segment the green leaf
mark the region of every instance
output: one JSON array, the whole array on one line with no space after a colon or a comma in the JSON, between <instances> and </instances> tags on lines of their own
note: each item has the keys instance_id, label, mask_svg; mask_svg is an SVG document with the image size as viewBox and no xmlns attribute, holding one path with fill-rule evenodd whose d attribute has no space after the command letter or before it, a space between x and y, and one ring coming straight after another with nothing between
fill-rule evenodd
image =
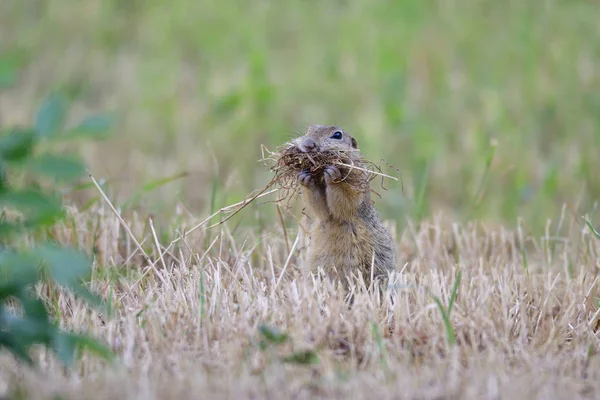
<instances>
[{"instance_id":1,"label":"green leaf","mask_svg":"<svg viewBox=\"0 0 600 400\"><path fill-rule=\"evenodd\" d=\"M84 349L91 352L100 357L108 361L112 361L114 359L114 355L110 349L99 342L87 336L83 335L71 335L74 341L78 348Z\"/></svg>"},{"instance_id":2,"label":"green leaf","mask_svg":"<svg viewBox=\"0 0 600 400\"><path fill-rule=\"evenodd\" d=\"M30 164L30 167L36 172L42 175L64 181L69 181L80 177L85 174L85 167L82 162L75 158L70 156L58 156L50 154L45 154L35 158Z\"/></svg>"},{"instance_id":3,"label":"green leaf","mask_svg":"<svg viewBox=\"0 0 600 400\"><path fill-rule=\"evenodd\" d=\"M31 318L27 316L21 318L14 315L7 315L5 314L3 319L5 331L12 334L13 338L13 343L22 343L28 346L35 343L47 343L50 341L53 334L54 326L49 323L49 321L36 318Z\"/></svg>"},{"instance_id":4,"label":"green leaf","mask_svg":"<svg viewBox=\"0 0 600 400\"><path fill-rule=\"evenodd\" d=\"M0 237L4 237L5 238L13 235L22 232L22 226L2 221L0 221Z\"/></svg>"},{"instance_id":5,"label":"green leaf","mask_svg":"<svg viewBox=\"0 0 600 400\"><path fill-rule=\"evenodd\" d=\"M81 280L89 276L91 263L83 254L72 249L64 248L48 244L36 249L35 253L44 263L48 267L51 278L58 283L70 288L75 288L80 285Z\"/></svg>"},{"instance_id":6,"label":"green leaf","mask_svg":"<svg viewBox=\"0 0 600 400\"><path fill-rule=\"evenodd\" d=\"M5 88L9 87L13 85L17 79L18 75L19 63L13 58L3 57L5 58L0 58L0 88Z\"/></svg>"},{"instance_id":7,"label":"green leaf","mask_svg":"<svg viewBox=\"0 0 600 400\"><path fill-rule=\"evenodd\" d=\"M48 318L48 313L45 306L44 302L37 298L31 296L31 294L27 293L21 287L21 290L19 298L23 306L24 311L26 316L35 319L46 321Z\"/></svg>"},{"instance_id":8,"label":"green leaf","mask_svg":"<svg viewBox=\"0 0 600 400\"><path fill-rule=\"evenodd\" d=\"M52 348L55 352L60 360L65 366L70 367L73 365L77 348L76 346L76 342L73 337L74 335L64 332L58 331L53 334Z\"/></svg>"},{"instance_id":9,"label":"green leaf","mask_svg":"<svg viewBox=\"0 0 600 400\"><path fill-rule=\"evenodd\" d=\"M64 99L59 95L55 93L52 93L44 100L35 118L35 127L39 136L44 137L50 137L55 135L62 127L65 119L66 111L66 105Z\"/></svg>"},{"instance_id":10,"label":"green leaf","mask_svg":"<svg viewBox=\"0 0 600 400\"><path fill-rule=\"evenodd\" d=\"M35 190L27 189L22 191L9 192L0 194L0 204L12 207L22 212L25 216L30 218L33 225L51 223L57 218L62 215L62 203L57 199L44 194Z\"/></svg>"},{"instance_id":11,"label":"green leaf","mask_svg":"<svg viewBox=\"0 0 600 400\"><path fill-rule=\"evenodd\" d=\"M7 161L19 161L27 157L31 154L34 144L35 132L29 129L12 128L8 133L3 135L0 139L0 157Z\"/></svg>"},{"instance_id":12,"label":"green leaf","mask_svg":"<svg viewBox=\"0 0 600 400\"><path fill-rule=\"evenodd\" d=\"M53 348L56 353L63 364L68 367L72 366L75 360L77 354L77 350L82 349L90 351L104 359L109 361L113 361L113 353L105 346L93 339L84 335L80 335L58 331L54 335L53 344Z\"/></svg>"},{"instance_id":13,"label":"green leaf","mask_svg":"<svg viewBox=\"0 0 600 400\"><path fill-rule=\"evenodd\" d=\"M89 277L91 272L91 261L82 253L72 249L55 246L48 244L36 249L35 253L48 269L52 279L58 283L72 290L76 294L90 304L103 309L107 308L103 300L98 296L89 291L83 284L83 280Z\"/></svg>"},{"instance_id":14,"label":"green leaf","mask_svg":"<svg viewBox=\"0 0 600 400\"><path fill-rule=\"evenodd\" d=\"M5 165L0 159L0 193L10 190L9 183L8 185L7 179L7 175Z\"/></svg>"},{"instance_id":15,"label":"green leaf","mask_svg":"<svg viewBox=\"0 0 600 400\"><path fill-rule=\"evenodd\" d=\"M73 291L81 298L91 305L106 313L107 313L107 305L105 301L99 296L93 293L81 284L80 286L73 288Z\"/></svg>"},{"instance_id":16,"label":"green leaf","mask_svg":"<svg viewBox=\"0 0 600 400\"><path fill-rule=\"evenodd\" d=\"M17 358L24 362L30 366L34 365L33 361L28 353L29 346L21 341L15 339L14 335L9 332L4 333L0 332L0 348L5 348L9 350Z\"/></svg>"},{"instance_id":17,"label":"green leaf","mask_svg":"<svg viewBox=\"0 0 600 400\"><path fill-rule=\"evenodd\" d=\"M0 255L0 298L4 298L10 296L23 297L22 288L32 285L39 279L38 261L28 253L21 254L8 251L3 251Z\"/></svg>"},{"instance_id":18,"label":"green leaf","mask_svg":"<svg viewBox=\"0 0 600 400\"><path fill-rule=\"evenodd\" d=\"M270 342L280 344L278 343L283 343L288 340L288 335L285 333L280 331L275 328L271 327L261 324L259 327L260 332L265 339Z\"/></svg>"},{"instance_id":19,"label":"green leaf","mask_svg":"<svg viewBox=\"0 0 600 400\"><path fill-rule=\"evenodd\" d=\"M283 358L284 362L297 364L304 365L310 365L319 363L319 358L315 352L311 350L306 350L304 351L296 352L288 356Z\"/></svg>"},{"instance_id":20,"label":"green leaf","mask_svg":"<svg viewBox=\"0 0 600 400\"><path fill-rule=\"evenodd\" d=\"M95 139L101 139L106 137L114 125L115 119L113 116L105 114L99 114L101 115L96 115L85 118L80 124L66 133L65 137L71 138L78 137L89 137Z\"/></svg>"}]
</instances>

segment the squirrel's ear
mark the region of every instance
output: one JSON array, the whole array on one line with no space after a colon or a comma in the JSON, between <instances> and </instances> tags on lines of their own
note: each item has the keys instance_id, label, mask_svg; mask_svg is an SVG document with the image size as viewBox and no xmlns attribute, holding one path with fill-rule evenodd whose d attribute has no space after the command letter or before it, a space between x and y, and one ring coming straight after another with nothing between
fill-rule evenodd
<instances>
[{"instance_id":1,"label":"squirrel's ear","mask_svg":"<svg viewBox=\"0 0 600 400\"><path fill-rule=\"evenodd\" d=\"M355 138L351 138L352 147L356 149L358 148L358 144Z\"/></svg>"}]
</instances>

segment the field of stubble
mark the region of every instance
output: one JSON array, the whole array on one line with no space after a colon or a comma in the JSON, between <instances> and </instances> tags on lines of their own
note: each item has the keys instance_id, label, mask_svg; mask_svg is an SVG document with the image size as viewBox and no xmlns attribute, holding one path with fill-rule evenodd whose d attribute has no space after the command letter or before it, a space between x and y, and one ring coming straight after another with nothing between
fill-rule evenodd
<instances>
[{"instance_id":1,"label":"field of stubble","mask_svg":"<svg viewBox=\"0 0 600 400\"><path fill-rule=\"evenodd\" d=\"M5 389L17 383L25 398L113 399L218 398L455 398L525 399L594 398L600 395L598 340L600 290L597 275L600 240L565 217L544 237L529 237L525 231L452 224L439 217L395 236L401 253L398 275L392 277L384 295L356 280L354 306L347 307L342 293L329 281L302 269L303 239L290 229L287 244L276 225L257 237L251 232L242 242L224 227L208 235L202 227L176 242L158 243L149 224L131 217L132 234L142 242L150 262L146 264L138 248L107 207L72 215L74 224L56 227L56 235L62 242L91 246L95 240L97 259L92 286L112 301L112 318L91 312L66 294L56 300L66 328L85 329L111 346L119 357L114 367L86 355L73 371L65 373L53 357L42 351L35 355L41 366L40 374L30 371L3 354L0 375ZM435 298L446 310L461 272L447 326ZM200 221L186 219L182 227L189 229ZM287 248L296 246L290 258Z\"/></svg>"}]
</instances>

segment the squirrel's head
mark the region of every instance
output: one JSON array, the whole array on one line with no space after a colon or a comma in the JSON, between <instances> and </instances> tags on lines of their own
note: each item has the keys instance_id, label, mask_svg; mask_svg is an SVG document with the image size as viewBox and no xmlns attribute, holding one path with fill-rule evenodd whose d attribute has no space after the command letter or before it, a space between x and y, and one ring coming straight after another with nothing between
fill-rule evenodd
<instances>
[{"instance_id":1,"label":"squirrel's head","mask_svg":"<svg viewBox=\"0 0 600 400\"><path fill-rule=\"evenodd\" d=\"M312 125L307 129L307 133L305 135L294 140L294 143L301 152L318 152L332 150L348 151L349 150L358 150L357 140L342 129L336 126Z\"/></svg>"}]
</instances>

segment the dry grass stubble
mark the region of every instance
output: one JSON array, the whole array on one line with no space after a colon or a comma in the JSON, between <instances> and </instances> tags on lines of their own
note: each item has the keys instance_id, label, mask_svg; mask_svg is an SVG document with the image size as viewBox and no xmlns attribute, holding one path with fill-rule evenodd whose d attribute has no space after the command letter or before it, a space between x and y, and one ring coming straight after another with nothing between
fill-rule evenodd
<instances>
[{"instance_id":1,"label":"dry grass stubble","mask_svg":"<svg viewBox=\"0 0 600 400\"><path fill-rule=\"evenodd\" d=\"M59 241L97 249L93 287L113 300L114 317L109 318L90 311L64 293L57 299L64 325L75 330L86 330L108 342L120 358L114 369L86 354L73 374L64 373L52 356L41 350L36 356L43 373L39 375L18 365L8 354L0 355L0 397L19 387L33 398L51 398L57 393L72 399L167 398L313 398L317 397L358 398L589 398L600 396L600 363L598 359L598 258L600 243L576 222L563 229L563 237L527 238L524 232L447 224L440 219L407 229L397 241L402 249L397 279L387 298L360 290L351 309L345 305L343 296L329 280L316 278L296 267L301 260L295 254L280 283L280 272L289 255L276 227L259 237L230 233L226 224L204 249L204 231L196 230L160 257L168 244L159 244L145 220L135 215L125 218L154 265L150 268L109 210L102 207L82 214L73 211L73 223L55 228ZM463 273L451 318L458 344L449 348L441 317L431 297L436 295L446 304L458 269ZM289 333L291 340L270 352L259 349L259 325L263 323ZM303 348L316 351L320 363L310 366L281 363L277 357ZM197 222L189 218L186 222L191 227ZM522 247L527 257L525 270Z\"/></svg>"}]
</instances>

